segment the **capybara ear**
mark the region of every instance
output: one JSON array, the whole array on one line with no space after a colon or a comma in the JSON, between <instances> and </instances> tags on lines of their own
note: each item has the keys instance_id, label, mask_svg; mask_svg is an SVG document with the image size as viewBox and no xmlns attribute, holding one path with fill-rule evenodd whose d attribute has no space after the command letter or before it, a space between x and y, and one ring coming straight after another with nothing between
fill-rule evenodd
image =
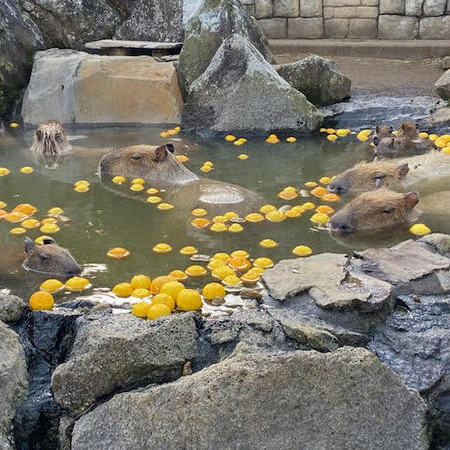
<instances>
[{"instance_id":1,"label":"capybara ear","mask_svg":"<svg viewBox=\"0 0 450 450\"><path fill-rule=\"evenodd\" d=\"M409 171L409 167L408 163L403 163L396 167L397 174L399 175L400 179L401 178L405 177L408 173Z\"/></svg>"},{"instance_id":2,"label":"capybara ear","mask_svg":"<svg viewBox=\"0 0 450 450\"><path fill-rule=\"evenodd\" d=\"M419 197L418 192L413 191L411 192L405 193L403 197L405 201L406 208L409 210L413 209L419 202Z\"/></svg>"},{"instance_id":3,"label":"capybara ear","mask_svg":"<svg viewBox=\"0 0 450 450\"><path fill-rule=\"evenodd\" d=\"M168 153L165 145L162 146L158 147L157 147L154 152L155 156L155 161L160 162L166 160L167 156Z\"/></svg>"},{"instance_id":4,"label":"capybara ear","mask_svg":"<svg viewBox=\"0 0 450 450\"><path fill-rule=\"evenodd\" d=\"M173 154L175 152L175 148L173 144L171 143L167 143L166 146L167 150Z\"/></svg>"},{"instance_id":5,"label":"capybara ear","mask_svg":"<svg viewBox=\"0 0 450 450\"><path fill-rule=\"evenodd\" d=\"M56 244L56 242L53 238L49 237L45 237L47 238L42 239L42 244L45 245Z\"/></svg>"},{"instance_id":6,"label":"capybara ear","mask_svg":"<svg viewBox=\"0 0 450 450\"><path fill-rule=\"evenodd\" d=\"M25 251L26 254L29 254L34 247L35 243L28 237L26 237L24 241Z\"/></svg>"},{"instance_id":7,"label":"capybara ear","mask_svg":"<svg viewBox=\"0 0 450 450\"><path fill-rule=\"evenodd\" d=\"M405 130L405 123L402 123L401 126L402 130Z\"/></svg>"},{"instance_id":8,"label":"capybara ear","mask_svg":"<svg viewBox=\"0 0 450 450\"><path fill-rule=\"evenodd\" d=\"M43 137L43 134L41 130L37 130L36 132L36 136L38 141L41 142Z\"/></svg>"},{"instance_id":9,"label":"capybara ear","mask_svg":"<svg viewBox=\"0 0 450 450\"><path fill-rule=\"evenodd\" d=\"M375 129L377 133L379 132L379 128L381 127L377 126L376 127Z\"/></svg>"}]
</instances>

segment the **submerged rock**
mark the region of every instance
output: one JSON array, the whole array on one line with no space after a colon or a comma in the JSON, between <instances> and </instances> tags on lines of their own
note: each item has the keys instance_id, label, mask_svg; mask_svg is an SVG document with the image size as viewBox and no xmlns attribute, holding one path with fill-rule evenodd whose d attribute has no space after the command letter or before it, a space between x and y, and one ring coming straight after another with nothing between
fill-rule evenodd
<instances>
[{"instance_id":1,"label":"submerged rock","mask_svg":"<svg viewBox=\"0 0 450 450\"><path fill-rule=\"evenodd\" d=\"M274 62L266 37L254 18L250 16L238 0L203 0L201 5L197 6L193 15L185 26L185 40L180 56L177 71L183 96L186 97L192 82L204 72L224 39L235 33L247 38L261 53L269 62Z\"/></svg>"},{"instance_id":2,"label":"submerged rock","mask_svg":"<svg viewBox=\"0 0 450 450\"><path fill-rule=\"evenodd\" d=\"M330 448L401 449L419 450L428 448L425 416L427 408L417 392L406 387L400 378L391 371L372 354L364 349L340 349L332 353L323 354L313 351L298 351L287 353L266 353L257 348L240 345L234 355L220 363L169 384L117 395L77 421L73 431L72 450L79 450L89 448L119 450L147 448L164 449L187 448L263 448L267 449L294 448L312 449Z\"/></svg>"},{"instance_id":3,"label":"submerged rock","mask_svg":"<svg viewBox=\"0 0 450 450\"><path fill-rule=\"evenodd\" d=\"M293 87L305 95L308 100L313 104L322 106L340 102L350 97L351 93L351 80L339 71L335 62L316 55L312 55L293 63L276 66L277 72Z\"/></svg>"},{"instance_id":4,"label":"submerged rock","mask_svg":"<svg viewBox=\"0 0 450 450\"><path fill-rule=\"evenodd\" d=\"M450 70L448 70L436 81L435 85L435 89L438 96L445 100L450 100Z\"/></svg>"},{"instance_id":5,"label":"submerged rock","mask_svg":"<svg viewBox=\"0 0 450 450\"><path fill-rule=\"evenodd\" d=\"M12 421L18 406L25 397L28 389L28 383L27 370L24 352L17 334L0 320L0 353L1 357L0 364L0 406L1 410L0 423L0 448L3 450L11 450L15 448L12 433L13 426Z\"/></svg>"},{"instance_id":6,"label":"submerged rock","mask_svg":"<svg viewBox=\"0 0 450 450\"><path fill-rule=\"evenodd\" d=\"M91 320L84 318L79 319L77 332L71 355L67 362L57 367L52 377L52 389L55 400L61 406L71 412L80 412L92 405L100 398L124 388L158 382L173 380L181 376L183 364L197 355L197 333L194 319L191 314L179 314L162 318L155 321L148 321L137 318L129 314L95 316Z\"/></svg>"},{"instance_id":7,"label":"submerged rock","mask_svg":"<svg viewBox=\"0 0 450 450\"><path fill-rule=\"evenodd\" d=\"M257 133L265 133L271 130L293 130L307 132L315 129L320 125L322 118L315 107L300 93L283 80L250 41L238 34L234 34L224 40L205 72L192 83L182 117L182 125L185 130L205 134L211 134L235 131Z\"/></svg>"},{"instance_id":8,"label":"submerged rock","mask_svg":"<svg viewBox=\"0 0 450 450\"><path fill-rule=\"evenodd\" d=\"M78 124L123 123L143 123L150 124L177 123L181 118L182 100L173 63L157 62L149 56L134 57L93 55L83 52L53 49L36 54L31 79L25 94L22 109L24 123L35 124L57 117L61 123Z\"/></svg>"},{"instance_id":9,"label":"submerged rock","mask_svg":"<svg viewBox=\"0 0 450 450\"><path fill-rule=\"evenodd\" d=\"M275 299L282 301L299 294L306 293L313 299L318 306L328 309L351 308L358 308L366 313L382 309L391 300L391 288L389 284L353 270L349 266L348 258L343 254L324 253L305 258L282 260L271 269L264 272L262 278L266 285L271 296Z\"/></svg>"}]
</instances>

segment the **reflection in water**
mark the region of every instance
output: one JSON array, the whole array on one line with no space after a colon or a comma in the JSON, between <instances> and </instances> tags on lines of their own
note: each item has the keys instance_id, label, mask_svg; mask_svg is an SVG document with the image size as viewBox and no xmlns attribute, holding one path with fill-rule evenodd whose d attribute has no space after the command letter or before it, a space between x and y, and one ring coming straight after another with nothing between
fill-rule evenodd
<instances>
[{"instance_id":1,"label":"reflection in water","mask_svg":"<svg viewBox=\"0 0 450 450\"><path fill-rule=\"evenodd\" d=\"M0 201L7 202L7 211L20 203L33 203L39 210L34 217L42 220L50 207L60 206L69 220L60 224L60 231L53 235L61 246L68 248L77 261L83 265L84 273L94 285L87 293L79 294L61 292L56 296L58 301L77 298L93 293L103 298L110 298L107 289L141 272L153 277L193 265L188 256L179 255L179 249L192 244L203 254L211 255L217 252L247 249L253 258L266 256L276 261L292 257L292 249L298 245L308 245L315 252L349 252L373 246L387 246L411 237L406 227L399 227L394 230L383 230L370 234L341 237L332 236L327 230L315 228L309 219L314 211L306 211L300 218L287 219L280 223L261 222L244 224L244 230L239 233L215 233L208 230L199 230L190 225L192 205L188 201L183 191L159 193L163 200L175 204L174 209L164 211L145 201L148 196L145 191L134 192L129 189L129 181L113 190L100 182L97 172L100 157L111 148L136 144L160 145L167 142L158 135L161 129L125 128L72 129L69 134L86 136L74 142L73 151L63 157L55 171L34 160L29 148L32 133L0 136L0 167L8 167L12 174L0 178ZM288 185L304 189L303 183L338 173L368 156L368 146L357 141L353 134L333 144L322 137L301 138L295 143L266 144L262 138L251 140L239 148L222 140L200 140L195 142L180 135L170 140L175 144L178 153L186 154L189 158L186 166L201 177L236 184L257 193L261 198L261 204L269 203L279 207L285 204L295 205L310 201L320 205L319 199L299 197L290 201L277 199L277 193ZM20 266L22 260L24 235L16 236L8 232L16 225L0 220L0 288L11 289L13 293L26 297L39 286L40 281L24 273ZM425 212L420 219L436 232L450 232L450 225L447 216L433 216ZM132 253L124 260L113 260L105 255L112 247L124 247ZM172 245L173 251L167 254L154 254L151 248L160 241ZM88 193L78 193L73 190L73 183L81 178L91 183ZM209 276L189 280L189 287L200 287L210 280ZM274 239L279 246L269 249L258 246L261 239ZM214 170L205 174L198 169L207 160L214 162ZM19 174L19 167L32 165L36 170L30 175ZM38 228L27 231L26 235L33 239L42 234ZM427 183L424 193L434 193L438 187ZM236 157L241 153L249 154L249 159L241 160ZM329 204L339 210L343 202Z\"/></svg>"}]
</instances>

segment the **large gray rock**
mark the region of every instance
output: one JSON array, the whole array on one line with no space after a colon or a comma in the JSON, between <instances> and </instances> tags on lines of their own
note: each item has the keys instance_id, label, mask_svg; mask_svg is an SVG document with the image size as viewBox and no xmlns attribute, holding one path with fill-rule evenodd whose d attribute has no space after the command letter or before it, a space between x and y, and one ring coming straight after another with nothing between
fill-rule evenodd
<instances>
[{"instance_id":1,"label":"large gray rock","mask_svg":"<svg viewBox=\"0 0 450 450\"><path fill-rule=\"evenodd\" d=\"M0 448L3 450L11 450L15 448L12 436L12 420L15 414L17 407L26 395L28 387L27 370L24 352L19 340L18 335L0 320L0 352L1 356L0 363L0 406L2 413L0 417Z\"/></svg>"},{"instance_id":2,"label":"large gray rock","mask_svg":"<svg viewBox=\"0 0 450 450\"><path fill-rule=\"evenodd\" d=\"M150 2L143 0L91 0L87 1L69 0L35 0L31 1L19 0L1 0L0 5L0 117L4 115L7 108L26 84L32 64L32 58L35 51L55 47L81 49L86 42L115 37L134 39L180 40L183 34L181 0L154 0Z\"/></svg>"},{"instance_id":3,"label":"large gray rock","mask_svg":"<svg viewBox=\"0 0 450 450\"><path fill-rule=\"evenodd\" d=\"M182 41L184 32L182 24L183 20L183 0L153 0L150 2L147 0L135 0L131 12L126 20L117 27L114 37L118 39L124 39L143 40L159 42L178 42Z\"/></svg>"},{"instance_id":4,"label":"large gray rock","mask_svg":"<svg viewBox=\"0 0 450 450\"><path fill-rule=\"evenodd\" d=\"M448 12L447 15L438 17L425 17L420 20L420 39L439 40L450 40L450 16Z\"/></svg>"},{"instance_id":5,"label":"large gray rock","mask_svg":"<svg viewBox=\"0 0 450 450\"><path fill-rule=\"evenodd\" d=\"M308 293L318 306L327 309L349 309L356 308L366 312L378 311L388 305L391 299L391 288L390 284L349 268L348 259L344 254L324 253L305 258L282 260L271 269L264 272L262 278L268 289L270 296L275 299L282 301L302 293Z\"/></svg>"},{"instance_id":6,"label":"large gray rock","mask_svg":"<svg viewBox=\"0 0 450 450\"><path fill-rule=\"evenodd\" d=\"M380 15L378 23L378 38L383 39L391 39L408 40L417 38L419 30L419 22L417 18L413 17L398 15Z\"/></svg>"},{"instance_id":7,"label":"large gray rock","mask_svg":"<svg viewBox=\"0 0 450 450\"><path fill-rule=\"evenodd\" d=\"M74 345L69 360L57 367L52 377L52 391L57 404L72 412L79 412L92 405L99 398L112 393L117 389L122 389L126 386L173 380L181 376L183 364L197 355L197 333L194 319L191 314L179 314L153 321L139 319L129 314L104 315L94 320L80 319Z\"/></svg>"},{"instance_id":8,"label":"large gray rock","mask_svg":"<svg viewBox=\"0 0 450 450\"><path fill-rule=\"evenodd\" d=\"M310 102L316 105L328 105L342 101L350 97L351 91L351 80L339 71L335 62L315 55L312 55L296 62L282 65L276 67L277 72L293 87L305 95Z\"/></svg>"},{"instance_id":9,"label":"large gray rock","mask_svg":"<svg viewBox=\"0 0 450 450\"><path fill-rule=\"evenodd\" d=\"M177 71L183 97L187 96L192 82L200 76L207 68L223 40L233 33L239 34L246 37L270 62L275 61L269 48L267 39L254 18L249 16L238 0L205 0L200 8L185 26L185 41L180 56Z\"/></svg>"},{"instance_id":10,"label":"large gray rock","mask_svg":"<svg viewBox=\"0 0 450 450\"><path fill-rule=\"evenodd\" d=\"M346 348L325 354L301 351L273 354L260 351L256 348L239 346L234 355L222 362L170 384L134 392L119 394L82 417L75 424L72 442L72 450L92 448L99 450L159 449L262 448L268 449L297 448L308 450L323 448L358 448L383 450L402 449L416 450L428 448L425 416L427 409L425 403L416 391L407 388L399 377L392 372L372 354L363 349Z\"/></svg>"},{"instance_id":11,"label":"large gray rock","mask_svg":"<svg viewBox=\"0 0 450 450\"><path fill-rule=\"evenodd\" d=\"M108 56L94 55L77 51L52 49L36 54L30 82L25 93L22 108L23 122L30 124L37 124L45 120L57 119L65 124L128 123L160 124L165 123L178 123L181 117L182 101L174 65L169 62L158 62L150 56L129 57L125 56Z\"/></svg>"},{"instance_id":12,"label":"large gray rock","mask_svg":"<svg viewBox=\"0 0 450 450\"><path fill-rule=\"evenodd\" d=\"M448 70L436 81L435 86L436 93L445 100L449 100L450 98L450 70Z\"/></svg>"},{"instance_id":13,"label":"large gray rock","mask_svg":"<svg viewBox=\"0 0 450 450\"><path fill-rule=\"evenodd\" d=\"M423 9L423 14L426 16L440 16L444 15L446 7L447 0L424 0Z\"/></svg>"},{"instance_id":14,"label":"large gray rock","mask_svg":"<svg viewBox=\"0 0 450 450\"><path fill-rule=\"evenodd\" d=\"M28 309L28 305L20 298L16 296L7 294L0 294L0 320L7 323L12 322L16 322L20 320Z\"/></svg>"},{"instance_id":15,"label":"large gray rock","mask_svg":"<svg viewBox=\"0 0 450 450\"><path fill-rule=\"evenodd\" d=\"M238 34L234 34L224 40L205 72L192 83L182 117L182 125L185 130L205 134L217 134L231 131L257 133L266 133L272 130L294 130L306 132L317 129L323 119L315 107L300 93L283 80L256 48L244 37Z\"/></svg>"},{"instance_id":16,"label":"large gray rock","mask_svg":"<svg viewBox=\"0 0 450 450\"><path fill-rule=\"evenodd\" d=\"M426 294L431 295L446 294L450 292L450 259L433 252L416 241L408 240L390 248L376 249L371 249L356 253L358 258L353 260L353 264L359 267L362 271L371 276L389 283L394 286L396 294Z\"/></svg>"}]
</instances>

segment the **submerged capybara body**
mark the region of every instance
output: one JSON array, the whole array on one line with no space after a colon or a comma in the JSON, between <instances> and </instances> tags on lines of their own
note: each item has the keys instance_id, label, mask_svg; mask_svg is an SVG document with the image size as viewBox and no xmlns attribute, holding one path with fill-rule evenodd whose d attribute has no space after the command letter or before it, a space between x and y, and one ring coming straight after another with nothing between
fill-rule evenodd
<instances>
[{"instance_id":1,"label":"submerged capybara body","mask_svg":"<svg viewBox=\"0 0 450 450\"><path fill-rule=\"evenodd\" d=\"M328 184L327 188L332 192L340 194L350 193L351 194L383 188L387 188L395 190L404 190L426 180L432 179L436 180L450 176L450 156L444 154L438 151L432 151L423 155L419 155L412 157L394 160L367 162L358 163L353 168L349 169L338 175Z\"/></svg>"},{"instance_id":2,"label":"submerged capybara body","mask_svg":"<svg viewBox=\"0 0 450 450\"><path fill-rule=\"evenodd\" d=\"M168 195L187 207L198 207L213 208L216 213L232 209L239 214L252 210L261 200L257 194L239 186L208 179L201 179L177 160L174 154L175 149L171 143L157 147L142 145L136 145L123 148L107 153L101 160L99 166L99 174L103 177L107 176L111 177L119 175L129 178L141 177L153 186L166 189Z\"/></svg>"},{"instance_id":3,"label":"submerged capybara body","mask_svg":"<svg viewBox=\"0 0 450 450\"><path fill-rule=\"evenodd\" d=\"M54 156L66 153L72 148L69 142L64 127L57 121L51 120L41 123L38 127L35 132L30 150L39 154L46 156Z\"/></svg>"},{"instance_id":4,"label":"submerged capybara body","mask_svg":"<svg viewBox=\"0 0 450 450\"><path fill-rule=\"evenodd\" d=\"M418 192L399 193L386 189L362 193L331 217L330 224L331 231L346 233L390 227L407 222L412 209L416 206L419 201Z\"/></svg>"},{"instance_id":5,"label":"submerged capybara body","mask_svg":"<svg viewBox=\"0 0 450 450\"><path fill-rule=\"evenodd\" d=\"M377 127L377 132L374 138L375 147L374 152L375 156L379 159L395 158L414 153L426 151L435 148L434 143L428 139L423 139L419 137L419 132L415 124L411 122L403 122L397 130L394 136L392 132L388 133L386 126ZM380 135L378 132L378 128L380 128Z\"/></svg>"},{"instance_id":6,"label":"submerged capybara body","mask_svg":"<svg viewBox=\"0 0 450 450\"><path fill-rule=\"evenodd\" d=\"M81 268L68 250L59 246L52 238L45 238L42 245L37 244L27 237L25 240L25 259L22 266L25 270L47 275L66 277L70 277L81 273Z\"/></svg>"}]
</instances>

